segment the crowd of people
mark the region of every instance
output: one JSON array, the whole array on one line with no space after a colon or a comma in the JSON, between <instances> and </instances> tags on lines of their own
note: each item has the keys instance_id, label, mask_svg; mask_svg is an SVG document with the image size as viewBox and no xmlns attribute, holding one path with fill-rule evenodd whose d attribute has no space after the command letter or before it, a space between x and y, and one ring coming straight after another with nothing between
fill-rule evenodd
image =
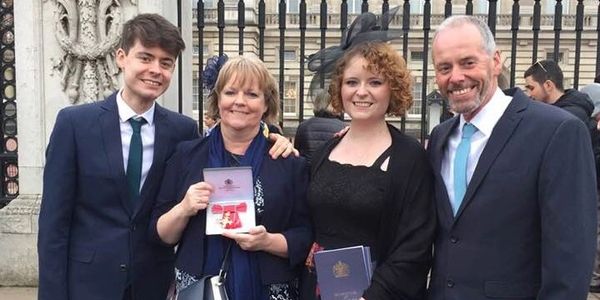
<instances>
[{"instance_id":1,"label":"crowd of people","mask_svg":"<svg viewBox=\"0 0 600 300\"><path fill-rule=\"evenodd\" d=\"M315 120L300 126L296 142L300 157L286 137L271 132L280 113L278 84L263 62L250 54L219 60L211 65L212 79L205 121L211 128L201 136L194 120L161 107L155 100L168 88L176 60L185 45L176 27L158 14L140 14L124 24L116 61L123 74L123 87L105 100L63 109L59 113L47 148L43 195L39 220L39 299L106 299L141 300L170 298L208 276L218 274L225 258L231 261L224 286L231 300L316 300L320 298L313 258L316 251L363 245L371 248L374 275L360 298L368 300L518 299L585 300L598 270L595 266L598 201L595 158L598 124L594 119L600 110L598 89L565 91L552 62L540 61L525 73L527 96L519 87L502 91L498 84L503 64L491 31L483 21L471 16L449 16L437 29L432 42L432 57L437 87L455 115L433 129L427 148L386 122L386 116L404 116L412 104L412 78L405 61L389 42L394 39L380 23L391 18L365 13L357 18L341 44L312 57L331 61L331 67L317 69L318 76L329 79L329 88L315 102ZM203 169L245 166L252 170L253 200L257 223L246 232L225 231L220 235L206 235L207 210L217 187L205 182ZM345 114L351 118L347 125L339 118ZM566 108L576 102L576 111ZM579 100L566 99L576 94Z\"/></svg>"}]
</instances>

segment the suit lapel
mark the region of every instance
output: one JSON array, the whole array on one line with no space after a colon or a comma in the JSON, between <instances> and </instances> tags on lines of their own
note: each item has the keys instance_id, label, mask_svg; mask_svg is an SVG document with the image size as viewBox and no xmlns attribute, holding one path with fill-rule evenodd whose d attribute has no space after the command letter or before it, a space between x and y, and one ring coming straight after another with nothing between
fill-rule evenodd
<instances>
[{"instance_id":1,"label":"suit lapel","mask_svg":"<svg viewBox=\"0 0 600 300\"><path fill-rule=\"evenodd\" d=\"M116 93L105 99L101 105L102 109L104 110L99 119L102 132L103 144L104 144L109 166L111 173L116 180L117 187L123 207L131 214L131 209L128 204L128 192L127 181L125 175L122 150L122 146L120 124L117 105L116 102Z\"/></svg>"},{"instance_id":2,"label":"suit lapel","mask_svg":"<svg viewBox=\"0 0 600 300\"><path fill-rule=\"evenodd\" d=\"M441 204L442 212L444 216L443 220L453 220L454 217L445 183L441 174L442 161L443 159L448 139L453 131L459 125L459 117L455 116L454 118L443 125L439 127L439 134L438 143L435 144L433 150L435 154L434 156L433 167L435 171L436 181L439 186L437 197L442 200L437 203Z\"/></svg>"},{"instance_id":3,"label":"suit lapel","mask_svg":"<svg viewBox=\"0 0 600 300\"><path fill-rule=\"evenodd\" d=\"M455 220L458 219L466 207L472 200L478 188L486 176L490 168L514 132L522 118L522 111L526 109L528 104L526 96L521 92L517 92L503 115L495 126L478 162L475 170L467 188L464 198L458 211Z\"/></svg>"},{"instance_id":4,"label":"suit lapel","mask_svg":"<svg viewBox=\"0 0 600 300\"><path fill-rule=\"evenodd\" d=\"M155 135L153 151L153 162L141 190L140 197L140 203L136 207L134 214L134 218L144 205L148 202L147 200L153 196L152 194L159 192L155 189L152 193L152 186L158 186L162 178L163 165L166 161L168 157L168 146L170 142L169 133L171 130L169 121L162 107L156 104L155 109L154 123L155 129Z\"/></svg>"}]
</instances>

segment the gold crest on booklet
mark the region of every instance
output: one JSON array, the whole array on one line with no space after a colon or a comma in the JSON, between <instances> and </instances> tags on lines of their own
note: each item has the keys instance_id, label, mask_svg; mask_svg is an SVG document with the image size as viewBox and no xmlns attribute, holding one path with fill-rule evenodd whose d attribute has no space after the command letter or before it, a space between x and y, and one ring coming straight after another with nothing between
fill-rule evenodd
<instances>
[{"instance_id":1,"label":"gold crest on booklet","mask_svg":"<svg viewBox=\"0 0 600 300\"><path fill-rule=\"evenodd\" d=\"M333 274L335 278L339 278L348 277L350 274L350 266L347 264L341 261L339 261L335 264L334 264L332 268Z\"/></svg>"}]
</instances>

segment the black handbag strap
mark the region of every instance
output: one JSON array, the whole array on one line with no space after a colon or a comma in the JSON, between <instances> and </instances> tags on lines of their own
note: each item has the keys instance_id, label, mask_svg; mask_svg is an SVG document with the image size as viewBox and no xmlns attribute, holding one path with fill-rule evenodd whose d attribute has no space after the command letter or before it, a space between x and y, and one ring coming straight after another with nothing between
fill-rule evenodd
<instances>
[{"instance_id":1,"label":"black handbag strap","mask_svg":"<svg viewBox=\"0 0 600 300\"><path fill-rule=\"evenodd\" d=\"M223 284L225 281L229 267L231 259L230 260L232 245L233 247L234 242L235 241L231 240L226 250L219 272L218 277L219 275L219 283Z\"/></svg>"}]
</instances>

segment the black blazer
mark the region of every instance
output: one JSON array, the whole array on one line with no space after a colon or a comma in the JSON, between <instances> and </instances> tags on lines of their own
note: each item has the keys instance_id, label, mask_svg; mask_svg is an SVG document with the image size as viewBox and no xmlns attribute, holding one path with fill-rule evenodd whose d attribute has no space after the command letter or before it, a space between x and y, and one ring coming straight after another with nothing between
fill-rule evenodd
<instances>
[{"instance_id":1,"label":"black blazer","mask_svg":"<svg viewBox=\"0 0 600 300\"><path fill-rule=\"evenodd\" d=\"M304 159L295 157L282 158L274 160L265 151L260 173L260 178L263 185L264 209L260 225L264 225L268 232L275 233L282 233L287 240L289 258L285 259L263 252L259 252L260 276L264 284L285 282L298 277L298 268L305 260L312 241L312 230L306 200L306 189L308 182L308 170ZM203 168L208 166L208 138L182 143L175 154L169 161L153 213L149 229L150 234L155 242L162 243L156 230L156 224L160 216L165 213L182 200L189 186L203 180ZM203 265L206 215L205 211L201 211L190 219L179 242L175 266L180 269L192 275L201 276Z\"/></svg>"},{"instance_id":2,"label":"black blazer","mask_svg":"<svg viewBox=\"0 0 600 300\"><path fill-rule=\"evenodd\" d=\"M166 161L179 141L191 139L198 136L197 124L190 118L168 111L157 104L154 117L155 127L154 159L142 189L139 204L132 210L129 206L127 181L124 169L116 93L103 101L64 108L59 113L47 149L43 193L39 221L38 251L39 257L39 299L121 299L125 286L130 285L137 299L164 299L173 276L173 249L150 243L146 235L151 210L164 170Z\"/></svg>"},{"instance_id":3,"label":"black blazer","mask_svg":"<svg viewBox=\"0 0 600 300\"><path fill-rule=\"evenodd\" d=\"M595 173L588 130L580 121L564 110L531 100L517 88L507 92L514 97L495 127L481 155L456 217L452 213L443 179L440 174L442 161L448 138L459 122L457 116L437 126L432 132L429 153L436 176L436 199L438 215L438 235L434 245L435 255L428 299L520 299L569 300L586 299L596 246L596 204Z\"/></svg>"}]
</instances>

